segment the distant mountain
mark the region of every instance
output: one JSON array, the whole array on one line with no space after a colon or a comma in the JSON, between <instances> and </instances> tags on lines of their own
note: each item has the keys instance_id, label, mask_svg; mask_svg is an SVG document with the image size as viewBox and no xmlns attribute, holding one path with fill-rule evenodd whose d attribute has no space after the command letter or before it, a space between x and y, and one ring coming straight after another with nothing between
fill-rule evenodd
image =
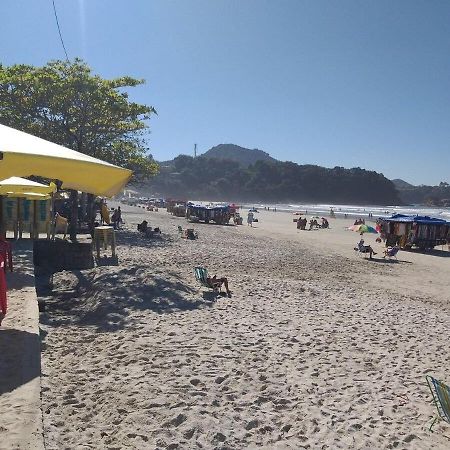
<instances>
[{"instance_id":1,"label":"distant mountain","mask_svg":"<svg viewBox=\"0 0 450 450\"><path fill-rule=\"evenodd\" d=\"M394 184L396 188L400 190L405 189L411 189L415 188L415 186L401 179L395 179L391 180Z\"/></svg>"},{"instance_id":2,"label":"distant mountain","mask_svg":"<svg viewBox=\"0 0 450 450\"><path fill-rule=\"evenodd\" d=\"M411 204L419 204L433 206L448 207L450 204L450 185L446 182L442 182L436 186L429 186L425 185L415 186L398 179L392 181L396 188L400 198L404 203Z\"/></svg>"},{"instance_id":3,"label":"distant mountain","mask_svg":"<svg viewBox=\"0 0 450 450\"><path fill-rule=\"evenodd\" d=\"M241 167L247 167L254 164L258 161L277 162L277 160L273 158L267 153L258 149L249 149L232 144L220 144L212 148L200 156L208 158L224 159L237 162Z\"/></svg>"},{"instance_id":4,"label":"distant mountain","mask_svg":"<svg viewBox=\"0 0 450 450\"><path fill-rule=\"evenodd\" d=\"M295 163L277 161L266 153L259 150L250 150L234 145L216 146L206 153L195 158L185 155L180 155L160 166L160 173L145 186L146 191L154 195L182 199L191 199L200 198L215 201L243 201L280 203L311 202L318 203L331 202L345 204L375 204L384 205L401 204L397 191L393 183L381 174L359 168L346 169L342 167L328 168L311 165L299 165Z\"/></svg>"}]
</instances>

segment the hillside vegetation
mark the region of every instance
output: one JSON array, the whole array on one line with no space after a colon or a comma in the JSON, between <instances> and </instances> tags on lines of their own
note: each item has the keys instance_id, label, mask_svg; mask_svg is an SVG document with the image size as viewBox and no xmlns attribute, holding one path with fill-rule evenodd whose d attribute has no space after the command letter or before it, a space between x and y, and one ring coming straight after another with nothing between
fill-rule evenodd
<instances>
[{"instance_id":1,"label":"hillside vegetation","mask_svg":"<svg viewBox=\"0 0 450 450\"><path fill-rule=\"evenodd\" d=\"M428 186L424 185L418 186L414 186L409 184L405 185L397 184L397 188L400 198L404 203L411 204L421 204L431 206L450 207L450 186L447 182L442 182L437 186Z\"/></svg>"},{"instance_id":2,"label":"hillside vegetation","mask_svg":"<svg viewBox=\"0 0 450 450\"><path fill-rule=\"evenodd\" d=\"M232 144L221 144L211 148L201 156L208 158L225 159L237 162L240 166L247 167L259 161L276 162L278 161L273 158L267 153L258 149L248 149Z\"/></svg>"},{"instance_id":3,"label":"hillside vegetation","mask_svg":"<svg viewBox=\"0 0 450 450\"><path fill-rule=\"evenodd\" d=\"M167 165L161 167L160 174L151 181L151 185L146 187L153 193L168 197L176 197L182 199L202 198L212 200L256 201L267 202L326 202L364 204L378 204L383 205L400 203L394 184L381 174L359 168L346 169L342 167L336 167L331 169L312 165L299 165L292 162L267 161L259 160L245 168L237 161L202 156L195 158L181 154Z\"/></svg>"}]
</instances>

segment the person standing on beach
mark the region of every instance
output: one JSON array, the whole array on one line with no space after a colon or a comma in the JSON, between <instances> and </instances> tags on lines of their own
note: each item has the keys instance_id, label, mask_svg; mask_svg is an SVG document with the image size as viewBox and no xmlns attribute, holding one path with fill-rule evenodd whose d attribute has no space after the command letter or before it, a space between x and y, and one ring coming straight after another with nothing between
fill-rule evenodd
<instances>
[{"instance_id":1,"label":"person standing on beach","mask_svg":"<svg viewBox=\"0 0 450 450\"><path fill-rule=\"evenodd\" d=\"M252 227L254 216L253 212L249 210L247 218L247 222L248 226L250 225Z\"/></svg>"}]
</instances>

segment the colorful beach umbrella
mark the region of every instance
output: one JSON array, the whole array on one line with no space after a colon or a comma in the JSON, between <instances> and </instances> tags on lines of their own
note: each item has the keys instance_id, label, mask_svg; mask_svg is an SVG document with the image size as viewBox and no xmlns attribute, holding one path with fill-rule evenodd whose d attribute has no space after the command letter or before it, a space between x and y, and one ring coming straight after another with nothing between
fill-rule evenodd
<instances>
[{"instance_id":1,"label":"colorful beach umbrella","mask_svg":"<svg viewBox=\"0 0 450 450\"><path fill-rule=\"evenodd\" d=\"M12 128L0 124L0 179L15 176L27 177L33 175L62 181L62 189L72 189L97 195L110 197L121 191L131 177L131 171L100 160Z\"/></svg>"},{"instance_id":2,"label":"colorful beach umbrella","mask_svg":"<svg viewBox=\"0 0 450 450\"><path fill-rule=\"evenodd\" d=\"M348 228L349 230L357 232L361 234L364 233L370 233L377 234L378 232L376 229L370 226L364 224L360 224L358 225L353 225Z\"/></svg>"}]
</instances>

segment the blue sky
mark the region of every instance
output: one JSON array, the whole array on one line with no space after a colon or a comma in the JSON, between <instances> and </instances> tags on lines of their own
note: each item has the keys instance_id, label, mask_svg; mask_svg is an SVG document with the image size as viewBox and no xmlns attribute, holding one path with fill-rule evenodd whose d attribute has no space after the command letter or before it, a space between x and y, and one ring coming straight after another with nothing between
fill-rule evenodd
<instances>
[{"instance_id":1,"label":"blue sky","mask_svg":"<svg viewBox=\"0 0 450 450\"><path fill-rule=\"evenodd\" d=\"M326 166L361 167L381 172L390 178L402 178L415 184L434 184L449 180L450 109L450 1L427 1L215 0L55 0L64 41L70 58L81 57L100 75L106 78L128 75L146 79L146 85L129 91L133 100L154 106L159 113L150 120L149 148L157 160L169 159L181 153L192 154L196 142L199 154L222 142L265 150L277 159ZM2 38L0 42L1 62L6 65L21 63L41 65L52 59L63 59L64 55L55 22L51 0L2 0Z\"/></svg>"}]
</instances>

